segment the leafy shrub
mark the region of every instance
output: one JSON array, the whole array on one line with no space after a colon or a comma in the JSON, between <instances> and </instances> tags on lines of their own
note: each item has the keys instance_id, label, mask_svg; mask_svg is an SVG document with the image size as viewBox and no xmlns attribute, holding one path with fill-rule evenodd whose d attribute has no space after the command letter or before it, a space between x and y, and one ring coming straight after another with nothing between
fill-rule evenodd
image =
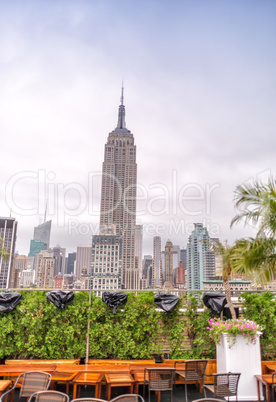
<instances>
[{"instance_id":1,"label":"leafy shrub","mask_svg":"<svg viewBox=\"0 0 276 402\"><path fill-rule=\"evenodd\" d=\"M274 299L274 295L269 292L265 292L261 294L251 293L243 293L240 298L243 303L243 314L244 318L254 321L262 327L262 335L260 339L262 358L264 360L275 360L276 356L276 303Z\"/></svg>"}]
</instances>

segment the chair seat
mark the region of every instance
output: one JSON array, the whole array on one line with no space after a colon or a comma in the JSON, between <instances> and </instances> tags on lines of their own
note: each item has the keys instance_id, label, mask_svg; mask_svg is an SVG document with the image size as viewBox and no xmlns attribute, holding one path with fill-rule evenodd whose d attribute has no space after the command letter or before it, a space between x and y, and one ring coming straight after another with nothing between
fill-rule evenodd
<instances>
[{"instance_id":1,"label":"chair seat","mask_svg":"<svg viewBox=\"0 0 276 402\"><path fill-rule=\"evenodd\" d=\"M197 375L199 374L195 371L190 371L186 373L184 372L186 371L178 371L175 373L181 376L187 380L185 381L198 381L202 380L202 375Z\"/></svg>"},{"instance_id":2,"label":"chair seat","mask_svg":"<svg viewBox=\"0 0 276 402\"><path fill-rule=\"evenodd\" d=\"M212 392L212 393L216 393L216 394L218 396L235 396L236 394L236 393L231 391L227 385L223 385L219 386L220 387L216 389L216 392L215 392L215 388L214 385L205 385L205 389L206 388Z\"/></svg>"}]
</instances>

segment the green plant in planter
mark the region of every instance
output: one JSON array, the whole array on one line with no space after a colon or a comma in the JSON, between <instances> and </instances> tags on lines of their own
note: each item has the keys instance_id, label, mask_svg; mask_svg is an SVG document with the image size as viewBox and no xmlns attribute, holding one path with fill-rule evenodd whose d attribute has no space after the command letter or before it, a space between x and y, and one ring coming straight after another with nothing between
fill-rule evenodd
<instances>
[{"instance_id":1,"label":"green plant in planter","mask_svg":"<svg viewBox=\"0 0 276 402\"><path fill-rule=\"evenodd\" d=\"M206 329L210 331L210 337L214 340L216 344L220 344L223 333L228 335L227 339L228 347L231 348L235 344L237 339L237 335L241 335L246 339L248 344L251 343L255 344L258 336L258 332L260 332L262 328L257 324L251 321L244 319L235 319L223 321L223 320L213 318L209 321L209 325Z\"/></svg>"}]
</instances>

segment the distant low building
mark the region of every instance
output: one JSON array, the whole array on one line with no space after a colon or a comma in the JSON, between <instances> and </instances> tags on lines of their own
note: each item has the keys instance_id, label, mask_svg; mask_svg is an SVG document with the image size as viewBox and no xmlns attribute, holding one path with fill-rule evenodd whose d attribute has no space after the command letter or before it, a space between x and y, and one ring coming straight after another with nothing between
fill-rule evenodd
<instances>
[{"instance_id":1,"label":"distant low building","mask_svg":"<svg viewBox=\"0 0 276 402\"><path fill-rule=\"evenodd\" d=\"M250 281L236 280L230 280L229 282L231 291L245 291L252 290L252 282ZM217 291L219 292L224 291L223 281L221 280L205 280L207 281L203 281L203 288L204 290Z\"/></svg>"},{"instance_id":2,"label":"distant low building","mask_svg":"<svg viewBox=\"0 0 276 402\"><path fill-rule=\"evenodd\" d=\"M29 287L34 284L35 272L33 269L28 269L26 270L22 270L20 278L20 287L21 285L24 289L25 288Z\"/></svg>"},{"instance_id":3,"label":"distant low building","mask_svg":"<svg viewBox=\"0 0 276 402\"><path fill-rule=\"evenodd\" d=\"M61 273L59 273L59 274L55 276L53 280L54 282L54 289L62 289L63 287L63 277Z\"/></svg>"}]
</instances>

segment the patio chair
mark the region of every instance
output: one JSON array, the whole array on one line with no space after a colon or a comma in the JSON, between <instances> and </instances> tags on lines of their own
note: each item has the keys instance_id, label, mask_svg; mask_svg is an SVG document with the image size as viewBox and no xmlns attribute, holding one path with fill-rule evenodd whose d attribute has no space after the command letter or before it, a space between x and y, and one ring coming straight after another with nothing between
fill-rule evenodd
<instances>
[{"instance_id":1,"label":"patio chair","mask_svg":"<svg viewBox=\"0 0 276 402\"><path fill-rule=\"evenodd\" d=\"M205 374L205 377L213 377L214 381L214 385L204 384L204 395L206 398L206 389L210 390L214 395L215 398L218 397L228 398L228 402L229 401L229 397L236 397L236 402L237 400L238 385L241 373L220 373L218 374L213 374L209 375Z\"/></svg>"},{"instance_id":2,"label":"patio chair","mask_svg":"<svg viewBox=\"0 0 276 402\"><path fill-rule=\"evenodd\" d=\"M219 402L223 401L221 399L207 398L202 398L200 399L192 401L195 402Z\"/></svg>"},{"instance_id":3,"label":"patio chair","mask_svg":"<svg viewBox=\"0 0 276 402\"><path fill-rule=\"evenodd\" d=\"M19 394L19 398L28 398L36 392L41 391L47 390L49 388L51 380L51 374L40 371L29 371L19 375L13 387L2 395L0 399L0 402L6 401L6 397L10 396L10 400L12 400L15 388L20 384L21 385Z\"/></svg>"},{"instance_id":4,"label":"patio chair","mask_svg":"<svg viewBox=\"0 0 276 402\"><path fill-rule=\"evenodd\" d=\"M110 402L145 402L143 397L141 395L135 394L125 394L118 396L112 399Z\"/></svg>"},{"instance_id":5,"label":"patio chair","mask_svg":"<svg viewBox=\"0 0 276 402\"><path fill-rule=\"evenodd\" d=\"M86 397L88 398L83 397L85 398L80 398L74 399L70 402L106 402L106 400L95 398L91 397L93 398Z\"/></svg>"},{"instance_id":6,"label":"patio chair","mask_svg":"<svg viewBox=\"0 0 276 402\"><path fill-rule=\"evenodd\" d=\"M173 398L173 383L175 370L174 368L170 369L156 368L145 368L144 374L144 378L143 395L145 398L145 386L148 385L148 402L150 402L150 392L155 391L158 396L158 402L160 402L160 393L163 391L170 391L171 393L170 401L172 402ZM148 377L147 375L148 372Z\"/></svg>"},{"instance_id":7,"label":"patio chair","mask_svg":"<svg viewBox=\"0 0 276 402\"><path fill-rule=\"evenodd\" d=\"M30 397L29 402L69 402L70 399L68 395L58 391L47 390L43 391L37 392Z\"/></svg>"},{"instance_id":8,"label":"patio chair","mask_svg":"<svg viewBox=\"0 0 276 402\"><path fill-rule=\"evenodd\" d=\"M205 373L208 360L200 359L195 359L197 360L176 361L175 364L175 375L177 374L183 378L184 379L185 389L185 394L186 402L188 402L187 384L189 383L193 383L195 382L196 384L200 383L201 387L201 392L204 385L204 375ZM183 370L180 365L183 364L184 366L184 372Z\"/></svg>"}]
</instances>

